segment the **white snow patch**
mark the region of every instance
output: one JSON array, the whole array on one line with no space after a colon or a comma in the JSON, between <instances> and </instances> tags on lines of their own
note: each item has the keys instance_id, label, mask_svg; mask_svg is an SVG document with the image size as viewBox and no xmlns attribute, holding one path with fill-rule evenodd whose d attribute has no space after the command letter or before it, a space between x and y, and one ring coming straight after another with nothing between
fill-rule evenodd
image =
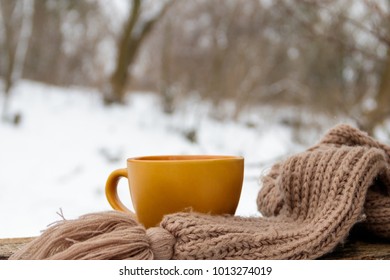
<instances>
[{"instance_id":1,"label":"white snow patch","mask_svg":"<svg viewBox=\"0 0 390 280\"><path fill-rule=\"evenodd\" d=\"M125 167L127 158L136 156L172 154L227 154L244 156L246 164L245 177L241 199L236 215L257 216L256 198L260 185L258 180L263 171L261 163L270 163L274 159L291 152L291 136L288 128L270 123L259 127L249 127L242 123L230 121L220 122L211 119L207 116L208 104L194 104L187 104L187 111L179 110L173 115L166 115L160 109L160 102L157 95L146 93L132 93L129 97L129 105L107 107L103 106L97 93L92 90L80 88L59 88L29 81L23 81L15 88L9 112L22 112L22 123L16 127L6 123L0 123L0 222L0 238L37 235L51 223L61 219L56 213L61 209L68 220L87 213L111 209L104 195L104 187L107 176L115 169ZM192 143L185 138L183 132L190 128L197 132L197 141ZM120 182L120 196L130 200L127 184L124 180Z\"/></svg>"}]
</instances>

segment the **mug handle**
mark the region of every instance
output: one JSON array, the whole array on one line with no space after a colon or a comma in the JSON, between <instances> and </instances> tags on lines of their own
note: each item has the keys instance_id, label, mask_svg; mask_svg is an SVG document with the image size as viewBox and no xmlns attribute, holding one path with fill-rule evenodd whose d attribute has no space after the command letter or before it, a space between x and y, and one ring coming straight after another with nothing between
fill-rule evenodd
<instances>
[{"instance_id":1,"label":"mug handle","mask_svg":"<svg viewBox=\"0 0 390 280\"><path fill-rule=\"evenodd\" d=\"M135 217L136 217L135 213L126 207L121 201L118 195L117 188L119 180L123 177L128 179L127 171L126 167L122 169L118 169L113 171L109 176L106 182L105 191L106 197L109 203L113 209L117 210L131 214Z\"/></svg>"}]
</instances>

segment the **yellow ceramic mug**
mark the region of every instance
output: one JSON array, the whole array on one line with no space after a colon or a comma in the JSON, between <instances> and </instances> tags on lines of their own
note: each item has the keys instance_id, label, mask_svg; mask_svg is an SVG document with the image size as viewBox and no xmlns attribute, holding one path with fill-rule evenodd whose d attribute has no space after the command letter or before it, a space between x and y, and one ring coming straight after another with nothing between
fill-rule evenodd
<instances>
[{"instance_id":1,"label":"yellow ceramic mug","mask_svg":"<svg viewBox=\"0 0 390 280\"><path fill-rule=\"evenodd\" d=\"M175 155L171 156L150 156L127 159L127 168L113 171L107 179L106 188L106 196L110 204L114 209L132 213L120 200L117 191L117 185L120 178L124 177L128 178L131 196L138 221L148 228L158 224L164 215L189 210L212 214L234 214L240 198L244 171L244 158L234 156L221 156L199 155L186 156Z\"/></svg>"}]
</instances>

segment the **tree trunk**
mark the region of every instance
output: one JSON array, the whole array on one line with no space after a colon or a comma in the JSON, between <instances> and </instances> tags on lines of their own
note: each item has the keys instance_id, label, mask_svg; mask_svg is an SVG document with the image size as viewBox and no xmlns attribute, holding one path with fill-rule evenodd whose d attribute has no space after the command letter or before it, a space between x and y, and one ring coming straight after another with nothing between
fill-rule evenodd
<instances>
[{"instance_id":1,"label":"tree trunk","mask_svg":"<svg viewBox=\"0 0 390 280\"><path fill-rule=\"evenodd\" d=\"M141 9L141 0L133 0L132 7L128 20L124 27L123 32L118 45L118 50L116 68L113 73L110 79L110 86L107 93L105 92L104 100L106 104L117 103L124 103L124 93L127 80L128 71L128 67L134 55L134 51L131 47L132 34L139 17Z\"/></svg>"},{"instance_id":2,"label":"tree trunk","mask_svg":"<svg viewBox=\"0 0 390 280\"><path fill-rule=\"evenodd\" d=\"M150 34L158 20L162 17L174 1L168 1L157 15L151 19L148 20L144 23L139 23L139 21L141 10L141 0L133 0L132 10L126 23L118 46L118 51L116 67L110 79L110 85L104 92L104 100L105 104L117 103L121 104L125 103L126 87L129 81L129 75L128 70L135 60L137 53L145 38ZM134 33L136 25L138 30Z\"/></svg>"},{"instance_id":3,"label":"tree trunk","mask_svg":"<svg viewBox=\"0 0 390 280\"><path fill-rule=\"evenodd\" d=\"M16 125L20 119L20 114L17 114L11 118L9 116L8 109L8 105L11 94L12 86L13 88L15 82L22 78L27 49L31 35L32 27L32 19L34 11L34 0L24 0L20 3L22 4L21 22L21 26L19 31L15 30L11 23L12 21L12 17L6 21L3 7L0 5L0 13L1 24L4 30L6 51L4 53L4 58L6 61L6 71L4 79L4 96L2 110L2 120L7 121L11 120ZM16 5L13 9L18 9ZM18 36L16 40L15 39L18 33Z\"/></svg>"},{"instance_id":4,"label":"tree trunk","mask_svg":"<svg viewBox=\"0 0 390 280\"><path fill-rule=\"evenodd\" d=\"M381 78L379 87L378 92L375 99L376 103L375 109L370 111L366 114L365 119L362 125L362 129L369 133L369 134L373 135L374 130L377 126L382 124L388 118L390 114L390 45L387 51L387 56Z\"/></svg>"}]
</instances>

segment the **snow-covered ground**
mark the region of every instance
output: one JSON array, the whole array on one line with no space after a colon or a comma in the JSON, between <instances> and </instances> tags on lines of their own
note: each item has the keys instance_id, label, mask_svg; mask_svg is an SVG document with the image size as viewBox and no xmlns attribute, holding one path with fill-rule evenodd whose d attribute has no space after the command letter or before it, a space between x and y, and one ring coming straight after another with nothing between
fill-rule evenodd
<instances>
[{"instance_id":1,"label":"snow-covered ground","mask_svg":"<svg viewBox=\"0 0 390 280\"><path fill-rule=\"evenodd\" d=\"M255 202L260 185L258 179L263 171L271 165L274 160L299 149L293 143L290 129L261 118L261 114L256 115L258 126L248 126L244 122L216 121L208 117L208 111L211 107L199 101L191 100L181 105L173 115L167 115L162 112L158 96L146 93L131 93L127 106L104 107L94 90L78 88L59 88L23 80L15 89L10 104L10 112L22 112L22 121L18 127L5 123L0 123L0 238L37 235L51 223L60 219L57 213L62 210L65 218L70 219L90 212L110 210L104 194L104 186L107 177L112 170L125 167L126 158L147 155L180 154L218 154L241 155L245 157L245 179L237 215L250 216L258 215ZM121 197L130 202L127 183L122 179L119 188ZM193 129L197 130L197 141L193 143L186 139L185 132Z\"/></svg>"}]
</instances>

